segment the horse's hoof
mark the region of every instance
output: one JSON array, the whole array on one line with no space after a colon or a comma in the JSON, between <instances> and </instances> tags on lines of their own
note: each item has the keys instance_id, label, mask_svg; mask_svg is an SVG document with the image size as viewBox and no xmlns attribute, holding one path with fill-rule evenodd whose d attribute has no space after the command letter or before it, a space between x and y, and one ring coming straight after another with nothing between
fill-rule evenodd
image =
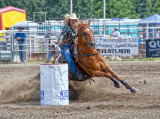
<instances>
[{"instance_id":1,"label":"horse's hoof","mask_svg":"<svg viewBox=\"0 0 160 119\"><path fill-rule=\"evenodd\" d=\"M117 80L118 81L114 81L114 85L116 88L120 88L121 87L121 83Z\"/></svg>"},{"instance_id":2,"label":"horse's hoof","mask_svg":"<svg viewBox=\"0 0 160 119\"><path fill-rule=\"evenodd\" d=\"M135 93L138 92L138 91L139 90L134 87L133 87L130 89L131 93Z\"/></svg>"}]
</instances>

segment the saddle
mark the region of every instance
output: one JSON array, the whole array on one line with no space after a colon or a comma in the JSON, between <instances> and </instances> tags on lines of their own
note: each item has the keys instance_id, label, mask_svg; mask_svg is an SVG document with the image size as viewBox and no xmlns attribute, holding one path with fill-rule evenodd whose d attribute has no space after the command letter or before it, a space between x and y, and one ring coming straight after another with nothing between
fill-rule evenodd
<instances>
[{"instance_id":1,"label":"saddle","mask_svg":"<svg viewBox=\"0 0 160 119\"><path fill-rule=\"evenodd\" d=\"M77 55L78 56L77 48L77 44L73 44L70 48L71 49L69 49L72 55L72 59L73 58L75 62L76 70L77 79L76 80L80 81L85 80L89 78L91 78L86 72L79 67L77 63L78 59ZM54 63L66 63L64 56L61 54L57 57L57 61ZM74 78L73 74L70 74L70 75L74 80L73 76Z\"/></svg>"}]
</instances>

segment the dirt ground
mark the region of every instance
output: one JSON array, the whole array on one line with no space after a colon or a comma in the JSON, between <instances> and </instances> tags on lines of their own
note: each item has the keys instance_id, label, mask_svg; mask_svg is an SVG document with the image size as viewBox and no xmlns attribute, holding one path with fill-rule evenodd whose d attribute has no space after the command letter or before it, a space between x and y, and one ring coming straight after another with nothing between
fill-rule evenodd
<instances>
[{"instance_id":1,"label":"dirt ground","mask_svg":"<svg viewBox=\"0 0 160 119\"><path fill-rule=\"evenodd\" d=\"M18 64L8 64L0 65L0 119L47 119L51 118L56 119L115 119L160 119L160 61L153 61L146 62L138 61L131 62L127 61L128 62L107 62L116 73L125 80L133 86L139 89L139 93L133 94L123 86L119 89L118 89L113 86L113 82L106 78L93 78L95 82L91 81L91 86L89 81L81 82L74 82L79 88L76 90L70 89L70 104L67 106L41 106L40 103L40 76L39 78L40 63Z\"/></svg>"}]
</instances>

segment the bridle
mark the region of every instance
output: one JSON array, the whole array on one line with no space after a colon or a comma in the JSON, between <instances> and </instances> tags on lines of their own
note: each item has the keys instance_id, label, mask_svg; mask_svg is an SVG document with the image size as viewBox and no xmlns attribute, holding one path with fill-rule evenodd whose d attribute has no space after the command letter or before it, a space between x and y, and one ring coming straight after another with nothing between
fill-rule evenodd
<instances>
[{"instance_id":1,"label":"bridle","mask_svg":"<svg viewBox=\"0 0 160 119\"><path fill-rule=\"evenodd\" d=\"M90 29L90 27L88 26L83 26L85 25L81 26L79 31L80 31L81 36L81 40L83 40L83 38L86 42L88 46L89 47L87 47L83 49L77 50L77 52L83 51L90 48L91 47L92 49L91 44L91 39L90 35L86 35L88 33L84 32L83 33L84 28L88 27L86 28ZM87 57L91 56L98 55L98 50L97 53L93 53L87 54L78 55L78 56L83 57ZM86 36L88 37L89 36L90 42L87 41L85 37ZM79 39L78 38L78 40L79 40Z\"/></svg>"},{"instance_id":2,"label":"bridle","mask_svg":"<svg viewBox=\"0 0 160 119\"><path fill-rule=\"evenodd\" d=\"M81 40L83 37L84 39L88 45L88 47L90 47L92 42L91 41L91 36L89 35L85 32L83 32L84 27L88 27L86 28L90 29L89 26L82 26L80 29L81 36ZM89 37L90 41L90 42L87 41L85 37L85 36Z\"/></svg>"}]
</instances>

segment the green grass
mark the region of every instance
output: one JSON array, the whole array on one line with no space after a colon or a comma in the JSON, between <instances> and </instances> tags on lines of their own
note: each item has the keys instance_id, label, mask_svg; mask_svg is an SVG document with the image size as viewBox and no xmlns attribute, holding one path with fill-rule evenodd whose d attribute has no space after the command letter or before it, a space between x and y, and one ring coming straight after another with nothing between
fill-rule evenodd
<instances>
[{"instance_id":1,"label":"green grass","mask_svg":"<svg viewBox=\"0 0 160 119\"><path fill-rule=\"evenodd\" d=\"M122 59L122 61L136 61L136 59Z\"/></svg>"},{"instance_id":2,"label":"green grass","mask_svg":"<svg viewBox=\"0 0 160 119\"><path fill-rule=\"evenodd\" d=\"M160 58L145 58L143 59L139 59L139 61L160 61Z\"/></svg>"},{"instance_id":3,"label":"green grass","mask_svg":"<svg viewBox=\"0 0 160 119\"><path fill-rule=\"evenodd\" d=\"M160 58L143 58L141 59L124 59L121 61L160 61Z\"/></svg>"},{"instance_id":4,"label":"green grass","mask_svg":"<svg viewBox=\"0 0 160 119\"><path fill-rule=\"evenodd\" d=\"M121 62L122 61L160 61L160 57L156 57L158 58L136 58L138 59L130 58L122 58ZM111 60L108 58L104 58L105 61L118 61L116 59L112 60Z\"/></svg>"}]
</instances>

